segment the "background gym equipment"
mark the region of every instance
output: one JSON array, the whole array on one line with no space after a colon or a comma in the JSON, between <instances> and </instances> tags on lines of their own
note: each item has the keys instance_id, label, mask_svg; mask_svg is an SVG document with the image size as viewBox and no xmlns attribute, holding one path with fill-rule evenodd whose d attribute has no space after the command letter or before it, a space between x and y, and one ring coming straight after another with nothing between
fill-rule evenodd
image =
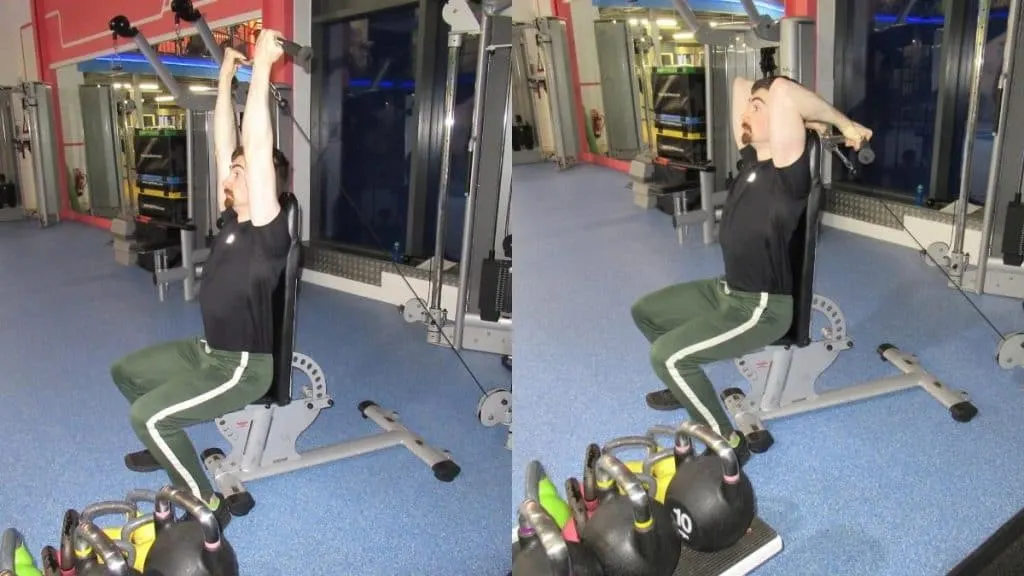
<instances>
[{"instance_id":1,"label":"background gym equipment","mask_svg":"<svg viewBox=\"0 0 1024 576\"><path fill-rule=\"evenodd\" d=\"M40 576L41 572L36 566L33 558L26 545L22 534L17 529L9 528L0 536L0 570L11 570L15 576Z\"/></svg>"},{"instance_id":2,"label":"background gym equipment","mask_svg":"<svg viewBox=\"0 0 1024 576\"><path fill-rule=\"evenodd\" d=\"M676 568L681 547L681 539L673 524L669 511L651 498L638 479L624 464L613 456L605 454L597 462L598 485L604 487L612 484L627 495L602 502L594 513L579 530L581 542L594 553L606 573L618 576L671 576Z\"/></svg>"},{"instance_id":3,"label":"background gym equipment","mask_svg":"<svg viewBox=\"0 0 1024 576\"><path fill-rule=\"evenodd\" d=\"M212 511L201 501L186 490L172 486L166 486L157 492L155 510L156 532L157 536L146 562L145 570L146 574L210 576L238 576L237 556L230 544L223 536L220 525ZM189 515L190 521L178 521L175 516L174 507L179 507Z\"/></svg>"},{"instance_id":4,"label":"background gym equipment","mask_svg":"<svg viewBox=\"0 0 1024 576\"><path fill-rule=\"evenodd\" d=\"M510 238L511 190L511 150L505 150L511 125L508 113L512 105L512 17L497 15L505 8L485 2L479 20L465 0L448 0L441 14L448 25L448 57L444 101L445 117L453 117L463 42L466 36L479 36L471 133L470 170L465 192L466 201L455 310L447 311L441 304L444 281L444 259L452 154L452 123L446 123L443 137L434 255L431 261L430 290L426 302L416 294L401 309L406 322L426 324L428 343L503 355L511 355L513 328L511 317L511 250L503 250L504 239ZM485 391L477 380L483 394L478 407L478 416L484 426L505 425L510 428L506 448L511 449L512 406L510 389L501 388Z\"/></svg>"},{"instance_id":5,"label":"background gym equipment","mask_svg":"<svg viewBox=\"0 0 1024 576\"><path fill-rule=\"evenodd\" d=\"M676 444L679 452L688 454L681 458L665 497L665 506L671 511L673 520L684 545L701 552L715 552L729 548L738 542L747 531L756 515L756 503L752 484L744 472L734 451L727 441L706 425L685 421L678 427ZM690 440L696 440L705 445L708 451L701 455L695 455Z\"/></svg>"},{"instance_id":6,"label":"background gym equipment","mask_svg":"<svg viewBox=\"0 0 1024 576\"><path fill-rule=\"evenodd\" d=\"M519 539L514 548L512 574L516 576L601 576L604 572L601 566L591 552L577 543L566 541L552 519L537 501L527 498L519 507L520 528Z\"/></svg>"},{"instance_id":7,"label":"background gym equipment","mask_svg":"<svg viewBox=\"0 0 1024 576\"><path fill-rule=\"evenodd\" d=\"M763 452L771 446L773 438L763 425L763 421L839 405L913 388L920 387L948 409L953 419L959 422L968 422L978 413L967 393L948 387L922 367L917 358L887 343L877 347L880 357L894 366L901 374L875 381L822 392L817 387L818 378L836 359L841 352L852 347L844 317L837 303L813 292L815 255L824 190L821 179L822 144L818 132L807 130L807 152L810 156L812 185L805 212L796 231L791 249L794 277L794 307L793 324L786 336L770 346L736 360L735 364L750 386L749 394L735 387L722 391L722 397L727 410L732 414L738 430L745 435L753 452ZM821 340L811 340L811 321L814 313L821 313L830 323Z\"/></svg>"},{"instance_id":8,"label":"background gym equipment","mask_svg":"<svg viewBox=\"0 0 1024 576\"><path fill-rule=\"evenodd\" d=\"M299 453L296 447L297 438L311 425L322 410L333 406L323 371L311 357L294 351L295 329L301 269L300 214L297 200L293 194L284 194L281 199L292 239L282 281L275 293L275 305L281 312L275 318L274 381L267 395L243 409L216 419L217 428L232 447L228 455L216 447L203 451L202 458L216 485L235 515L246 515L255 502L244 486L245 482L386 449L400 445L404 446L430 467L438 480L449 483L458 476L460 469L447 453L434 448L399 422L396 414L368 400L359 404L360 413L378 425L384 431L362 438ZM297 371L305 375L310 384L302 386L298 398L293 398L293 375Z\"/></svg>"}]
</instances>

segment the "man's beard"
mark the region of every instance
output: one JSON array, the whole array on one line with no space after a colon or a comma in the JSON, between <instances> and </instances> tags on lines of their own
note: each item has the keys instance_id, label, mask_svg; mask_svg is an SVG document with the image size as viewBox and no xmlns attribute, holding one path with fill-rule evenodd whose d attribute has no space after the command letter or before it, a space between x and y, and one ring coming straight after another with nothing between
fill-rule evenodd
<instances>
[{"instance_id":1,"label":"man's beard","mask_svg":"<svg viewBox=\"0 0 1024 576\"><path fill-rule=\"evenodd\" d=\"M224 203L225 209L233 208L234 203L233 199L233 195L229 192L225 191L225 196Z\"/></svg>"},{"instance_id":2,"label":"man's beard","mask_svg":"<svg viewBox=\"0 0 1024 576\"><path fill-rule=\"evenodd\" d=\"M742 123L741 126L742 131L741 138L741 142L745 145L750 145L752 141L752 133L750 125L746 123Z\"/></svg>"}]
</instances>

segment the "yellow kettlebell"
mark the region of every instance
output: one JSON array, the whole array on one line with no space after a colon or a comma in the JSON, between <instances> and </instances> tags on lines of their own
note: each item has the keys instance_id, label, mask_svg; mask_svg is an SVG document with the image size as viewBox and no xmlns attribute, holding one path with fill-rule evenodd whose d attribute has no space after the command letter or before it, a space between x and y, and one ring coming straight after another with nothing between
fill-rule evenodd
<instances>
[{"instance_id":1,"label":"yellow kettlebell","mask_svg":"<svg viewBox=\"0 0 1024 576\"><path fill-rule=\"evenodd\" d=\"M638 449L644 449L643 457L638 460L627 460L619 458L626 466L632 472L636 475L650 495L654 497L658 493L660 480L644 471L644 461L658 451L659 446L656 440L647 434L642 436L625 436L610 441L602 447L601 454L610 454L618 458L618 454L627 450ZM619 494L625 494L619 487Z\"/></svg>"},{"instance_id":2,"label":"yellow kettlebell","mask_svg":"<svg viewBox=\"0 0 1024 576\"><path fill-rule=\"evenodd\" d=\"M156 538L156 534L153 514L142 514L138 509L138 503L143 502L155 503L156 497L156 492L151 490L139 489L130 491L125 499L136 507L136 518L128 521L123 528L122 537L134 546L136 553L136 563L134 567L138 570L142 570L149 552Z\"/></svg>"},{"instance_id":3,"label":"yellow kettlebell","mask_svg":"<svg viewBox=\"0 0 1024 576\"><path fill-rule=\"evenodd\" d=\"M672 442L668 447L659 444L658 450L650 454L644 463L644 471L656 478L658 485L656 500L663 503L669 484L676 473L677 463L675 457L675 446L676 432L675 427L660 425L649 429L647 434L653 439L668 438Z\"/></svg>"}]
</instances>

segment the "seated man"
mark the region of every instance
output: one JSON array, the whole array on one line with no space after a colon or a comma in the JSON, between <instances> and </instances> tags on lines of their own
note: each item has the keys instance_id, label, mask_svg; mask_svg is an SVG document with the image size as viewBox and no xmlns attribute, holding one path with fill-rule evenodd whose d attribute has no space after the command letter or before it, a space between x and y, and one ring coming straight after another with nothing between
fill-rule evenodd
<instances>
[{"instance_id":1,"label":"seated man","mask_svg":"<svg viewBox=\"0 0 1024 576\"><path fill-rule=\"evenodd\" d=\"M113 364L110 372L116 385L131 405L130 415L133 428L146 449L125 456L127 468L142 472L165 469L172 484L185 488L208 503L224 526L232 517L215 492L194 447L182 429L240 409L263 396L272 384L274 331L273 294L283 274L290 243L288 224L277 194L288 185L288 161L274 146L269 103L271 66L283 55L274 31L264 30L257 41L241 136L242 146L236 147L236 127L231 92L232 77L244 57L228 47L221 67L215 112L214 143L219 182L218 198L223 224L205 265L199 302L206 337L159 344L130 354Z\"/></svg>"},{"instance_id":2,"label":"seated man","mask_svg":"<svg viewBox=\"0 0 1024 576\"><path fill-rule=\"evenodd\" d=\"M655 371L668 388L647 395L647 404L655 410L687 409L691 419L706 424L731 442L742 462L750 457L743 435L736 433L701 365L737 357L776 342L790 330L793 313L793 281L789 245L805 208L811 185L809 159L806 152L806 127L823 130L830 124L836 127L854 149L870 139L873 132L850 120L812 92L787 78L773 77L752 82L738 77L733 86L732 126L743 164L730 190L721 219L719 234L725 269L724 277L673 285L642 297L631 309L635 323L651 344L651 358Z\"/></svg>"}]
</instances>

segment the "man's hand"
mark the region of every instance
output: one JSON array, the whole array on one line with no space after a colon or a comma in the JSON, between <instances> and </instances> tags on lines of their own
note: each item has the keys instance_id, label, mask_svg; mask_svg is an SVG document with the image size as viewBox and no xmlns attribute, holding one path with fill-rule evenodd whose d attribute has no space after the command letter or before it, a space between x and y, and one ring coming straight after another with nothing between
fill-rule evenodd
<instances>
[{"instance_id":1,"label":"man's hand","mask_svg":"<svg viewBox=\"0 0 1024 576\"><path fill-rule=\"evenodd\" d=\"M232 48L228 47L224 51L220 73L221 79L229 79L234 77L237 70L240 65L248 63L246 58L243 54Z\"/></svg>"},{"instance_id":2,"label":"man's hand","mask_svg":"<svg viewBox=\"0 0 1024 576\"><path fill-rule=\"evenodd\" d=\"M268 64L273 64L283 56L284 52L278 41L281 37L280 33L272 29L264 28L260 33L256 41L254 60Z\"/></svg>"},{"instance_id":3,"label":"man's hand","mask_svg":"<svg viewBox=\"0 0 1024 576\"><path fill-rule=\"evenodd\" d=\"M865 144L870 141L873 134L871 130L855 122L851 121L838 128L845 139L845 145L855 150L859 150Z\"/></svg>"}]
</instances>

